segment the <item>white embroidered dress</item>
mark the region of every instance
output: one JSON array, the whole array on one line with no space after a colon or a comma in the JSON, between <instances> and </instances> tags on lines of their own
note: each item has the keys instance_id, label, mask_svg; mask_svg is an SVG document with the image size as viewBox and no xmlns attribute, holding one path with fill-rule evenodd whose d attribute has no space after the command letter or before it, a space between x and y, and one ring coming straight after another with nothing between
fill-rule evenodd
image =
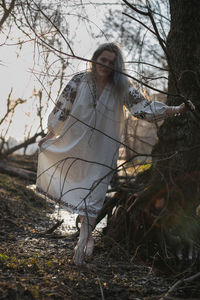
<instances>
[{"instance_id":1,"label":"white embroidered dress","mask_svg":"<svg viewBox=\"0 0 200 300\"><path fill-rule=\"evenodd\" d=\"M148 121L160 120L166 118L166 109L168 106L160 102L152 102L147 100L130 85L129 96L124 101L116 96L113 85L108 83L97 100L95 89L95 83L87 73L83 73L74 76L64 89L48 119L48 126L49 130L54 132L56 137L48 140L43 143L38 160L37 190L43 193L64 205L69 211L83 215L87 215L92 217L96 217L102 207L110 180L118 158L118 151L120 144L123 127L123 105L125 105L135 117L146 119Z\"/></svg>"}]
</instances>

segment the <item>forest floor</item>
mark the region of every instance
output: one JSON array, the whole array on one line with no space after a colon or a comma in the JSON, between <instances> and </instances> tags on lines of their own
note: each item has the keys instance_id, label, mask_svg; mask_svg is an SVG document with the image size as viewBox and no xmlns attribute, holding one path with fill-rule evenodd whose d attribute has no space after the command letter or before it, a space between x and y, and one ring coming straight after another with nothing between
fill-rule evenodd
<instances>
[{"instance_id":1,"label":"forest floor","mask_svg":"<svg viewBox=\"0 0 200 300\"><path fill-rule=\"evenodd\" d=\"M55 211L54 205L35 194L32 190L26 187L34 182L27 181L18 177L0 173L0 299L23 300L42 299L46 300L55 299L103 299L107 300L116 299L122 300L157 299L161 300L180 299L200 299L200 293L194 292L196 298L192 298L192 286L182 282L169 296L168 291L181 277L176 275L162 272L150 264L138 261L131 257L118 245L114 243L112 247L108 247L105 239L99 231L94 232L95 246L93 258L83 267L78 267L72 264L73 249L77 241L77 233L64 233L59 228L50 234L45 232L55 222L50 215ZM18 163L26 169L36 170L35 162L24 159Z\"/></svg>"}]
</instances>

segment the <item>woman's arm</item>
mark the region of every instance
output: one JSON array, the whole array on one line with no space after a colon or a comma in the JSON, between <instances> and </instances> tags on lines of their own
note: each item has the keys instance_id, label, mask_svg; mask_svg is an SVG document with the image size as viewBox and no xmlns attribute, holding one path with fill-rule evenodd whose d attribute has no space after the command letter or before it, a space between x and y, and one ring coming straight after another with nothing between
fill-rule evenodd
<instances>
[{"instance_id":1,"label":"woman's arm","mask_svg":"<svg viewBox=\"0 0 200 300\"><path fill-rule=\"evenodd\" d=\"M133 116L138 117L136 118L144 119L150 122L159 121L163 120L169 116L180 114L184 113L189 110L188 106L189 106L191 110L194 110L195 108L191 101L188 101L188 105L187 107L183 102L181 105L177 106L169 106L161 102L157 101L149 101L132 86L130 86L129 89L129 93L127 98L124 103Z\"/></svg>"},{"instance_id":2,"label":"woman's arm","mask_svg":"<svg viewBox=\"0 0 200 300\"><path fill-rule=\"evenodd\" d=\"M195 110L195 106L193 104L189 99L188 101L188 106L184 103L180 104L182 105L176 106L168 106L166 109L166 111L167 115L171 115L182 114L190 110L193 111Z\"/></svg>"},{"instance_id":3,"label":"woman's arm","mask_svg":"<svg viewBox=\"0 0 200 300\"><path fill-rule=\"evenodd\" d=\"M48 131L54 133L55 136L61 135L60 134L65 123L70 113L77 94L78 87L82 78L84 75L84 73L81 73L74 76L73 77L66 86L56 102L56 103L53 109L48 118Z\"/></svg>"},{"instance_id":4,"label":"woman's arm","mask_svg":"<svg viewBox=\"0 0 200 300\"><path fill-rule=\"evenodd\" d=\"M56 102L56 103L53 109L48 118L48 134L43 138L39 141L38 145L41 149L42 144L48 140L59 135L61 132L65 122L69 115L71 111L73 103L76 97L78 87L81 80L84 74L85 73L81 73L74 76L69 82L66 86Z\"/></svg>"}]
</instances>

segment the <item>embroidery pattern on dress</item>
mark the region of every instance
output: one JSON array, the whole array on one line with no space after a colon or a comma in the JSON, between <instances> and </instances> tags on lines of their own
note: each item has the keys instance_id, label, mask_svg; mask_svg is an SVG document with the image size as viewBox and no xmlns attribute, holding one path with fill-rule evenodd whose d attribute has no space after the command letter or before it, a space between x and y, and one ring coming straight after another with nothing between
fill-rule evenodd
<instances>
[{"instance_id":1,"label":"embroidery pattern on dress","mask_svg":"<svg viewBox=\"0 0 200 300\"><path fill-rule=\"evenodd\" d=\"M54 116L55 115L58 113L58 117L57 115L59 121L65 121L69 115L71 111L71 109L70 109L76 97L77 91L77 85L80 84L82 78L85 73L82 73L75 75L71 80L66 86L63 91L52 112Z\"/></svg>"},{"instance_id":2,"label":"embroidery pattern on dress","mask_svg":"<svg viewBox=\"0 0 200 300\"><path fill-rule=\"evenodd\" d=\"M145 119L146 113L141 111L142 112L134 113L134 115L136 118Z\"/></svg>"},{"instance_id":3,"label":"embroidery pattern on dress","mask_svg":"<svg viewBox=\"0 0 200 300\"><path fill-rule=\"evenodd\" d=\"M80 84L81 80L85 74L86 73L80 73L76 75L71 79L71 80L66 86L63 91L63 96L65 99L65 101L69 101L73 104L76 97L77 90L77 86Z\"/></svg>"},{"instance_id":4,"label":"embroidery pattern on dress","mask_svg":"<svg viewBox=\"0 0 200 300\"><path fill-rule=\"evenodd\" d=\"M62 102L59 100L56 104L56 105L53 110L53 113L54 115L60 110L62 106Z\"/></svg>"},{"instance_id":5,"label":"embroidery pattern on dress","mask_svg":"<svg viewBox=\"0 0 200 300\"><path fill-rule=\"evenodd\" d=\"M129 98L131 98L130 101L130 107L134 104L139 104L137 103L141 102L141 100L145 100L144 96L139 92L132 86L130 86L129 89Z\"/></svg>"},{"instance_id":6,"label":"embroidery pattern on dress","mask_svg":"<svg viewBox=\"0 0 200 300\"><path fill-rule=\"evenodd\" d=\"M69 115L71 111L71 110L64 108L63 108L58 119L58 120L63 121L65 121Z\"/></svg>"}]
</instances>

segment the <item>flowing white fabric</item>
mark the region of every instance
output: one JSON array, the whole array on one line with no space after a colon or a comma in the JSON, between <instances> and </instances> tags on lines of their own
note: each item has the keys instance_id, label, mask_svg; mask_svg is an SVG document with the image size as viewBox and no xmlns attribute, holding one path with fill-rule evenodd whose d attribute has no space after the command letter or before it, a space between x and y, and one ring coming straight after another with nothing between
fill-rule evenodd
<instances>
[{"instance_id":1,"label":"flowing white fabric","mask_svg":"<svg viewBox=\"0 0 200 300\"><path fill-rule=\"evenodd\" d=\"M117 162L123 126L123 104L127 107L134 116L151 121L163 119L166 117L166 109L168 106L160 102L152 102L147 100L130 85L129 96L124 101L116 96L113 84L107 84L97 100L94 81L88 73L83 73L74 76L65 88L48 119L48 128L55 133L56 137L48 140L42 145L38 160L37 189L41 192L56 200L61 202L69 211L92 217L96 217L102 207L108 186Z\"/></svg>"}]
</instances>

